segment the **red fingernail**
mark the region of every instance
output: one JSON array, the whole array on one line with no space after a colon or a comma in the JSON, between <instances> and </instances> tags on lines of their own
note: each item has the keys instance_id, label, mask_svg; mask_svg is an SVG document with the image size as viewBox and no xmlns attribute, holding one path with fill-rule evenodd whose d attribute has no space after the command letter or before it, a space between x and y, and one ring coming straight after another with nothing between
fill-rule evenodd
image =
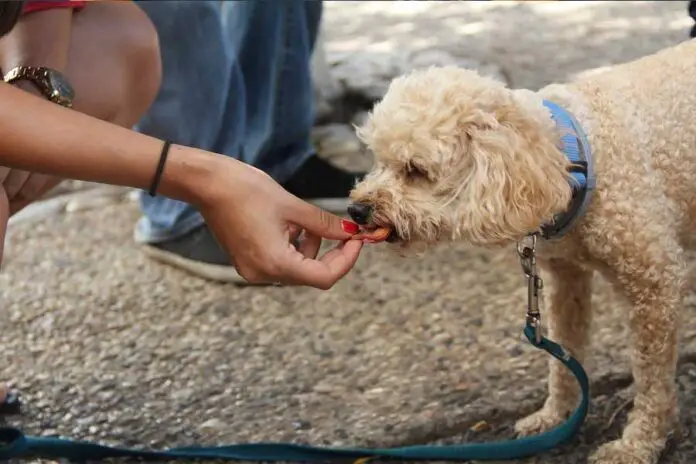
<instances>
[{"instance_id":1,"label":"red fingernail","mask_svg":"<svg viewBox=\"0 0 696 464\"><path fill-rule=\"evenodd\" d=\"M341 222L341 226L343 230L347 233L351 234L355 234L359 232L359 226L355 223L352 222L342 218Z\"/></svg>"}]
</instances>

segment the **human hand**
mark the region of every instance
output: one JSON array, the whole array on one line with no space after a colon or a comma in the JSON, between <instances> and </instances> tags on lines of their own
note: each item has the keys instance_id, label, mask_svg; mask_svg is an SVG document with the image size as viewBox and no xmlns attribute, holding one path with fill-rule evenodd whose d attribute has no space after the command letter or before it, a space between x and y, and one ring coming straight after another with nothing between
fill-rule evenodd
<instances>
[{"instance_id":1,"label":"human hand","mask_svg":"<svg viewBox=\"0 0 696 464\"><path fill-rule=\"evenodd\" d=\"M357 226L304 201L287 192L267 174L255 168L230 158L220 157L218 169L212 170L212 177L205 187L198 185L200 202L197 206L219 243L230 255L238 273L251 283L268 283L272 282L310 286L321 289L328 289L349 272L356 262L363 245L362 240L351 240L351 236L357 232ZM317 258L322 239L341 240L340 244ZM293 244L298 238L299 242L297 249Z\"/></svg>"}]
</instances>

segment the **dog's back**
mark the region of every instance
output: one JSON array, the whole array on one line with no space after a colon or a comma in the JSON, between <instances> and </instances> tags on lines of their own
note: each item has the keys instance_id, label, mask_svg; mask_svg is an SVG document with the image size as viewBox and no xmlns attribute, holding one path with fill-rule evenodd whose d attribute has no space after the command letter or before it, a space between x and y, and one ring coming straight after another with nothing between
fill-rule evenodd
<instances>
[{"instance_id":1,"label":"dog's back","mask_svg":"<svg viewBox=\"0 0 696 464\"><path fill-rule=\"evenodd\" d=\"M622 138L627 133L632 143L625 146L606 136L598 140L599 157L609 156L619 163L623 163L626 170L637 169L638 165L648 163L658 176L668 197L675 201L684 218L684 230L696 231L696 81L696 38L631 62L615 66L595 75L579 79L572 84L584 94L594 114L596 124L619 124ZM651 184L655 188L654 182L645 182Z\"/></svg>"}]
</instances>

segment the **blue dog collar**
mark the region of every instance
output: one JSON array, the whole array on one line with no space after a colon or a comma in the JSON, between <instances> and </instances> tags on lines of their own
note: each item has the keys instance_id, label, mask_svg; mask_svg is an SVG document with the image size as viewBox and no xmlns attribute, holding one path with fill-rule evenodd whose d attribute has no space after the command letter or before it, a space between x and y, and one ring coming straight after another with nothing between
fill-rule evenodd
<instances>
[{"instance_id":1,"label":"blue dog collar","mask_svg":"<svg viewBox=\"0 0 696 464\"><path fill-rule=\"evenodd\" d=\"M594 169L589 141L581 126L571 113L560 106L548 100L544 100L543 105L550 110L552 118L561 132L562 150L572 164L570 171L572 177L571 184L573 191L573 196L568 209L555 217L552 223L543 225L541 229L541 234L545 239L559 238L566 234L581 216L585 213L595 186Z\"/></svg>"}]
</instances>

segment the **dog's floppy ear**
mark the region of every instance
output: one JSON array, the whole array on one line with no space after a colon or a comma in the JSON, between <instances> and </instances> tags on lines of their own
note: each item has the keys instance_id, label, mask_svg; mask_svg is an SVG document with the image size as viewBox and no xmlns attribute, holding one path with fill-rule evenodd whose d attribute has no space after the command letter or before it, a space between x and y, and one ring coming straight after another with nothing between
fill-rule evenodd
<instances>
[{"instance_id":1,"label":"dog's floppy ear","mask_svg":"<svg viewBox=\"0 0 696 464\"><path fill-rule=\"evenodd\" d=\"M483 242L514 240L539 229L542 223L552 220L553 216L566 208L571 198L567 172L568 162L559 150L557 136L553 131L547 130L543 120L536 120L518 106L513 103L496 108L494 113L478 114L475 121L466 121L461 131L467 135L461 150L467 150L458 157L466 160L466 176L461 191L467 200L462 219L467 225L467 229L478 236L471 239Z\"/></svg>"}]
</instances>

